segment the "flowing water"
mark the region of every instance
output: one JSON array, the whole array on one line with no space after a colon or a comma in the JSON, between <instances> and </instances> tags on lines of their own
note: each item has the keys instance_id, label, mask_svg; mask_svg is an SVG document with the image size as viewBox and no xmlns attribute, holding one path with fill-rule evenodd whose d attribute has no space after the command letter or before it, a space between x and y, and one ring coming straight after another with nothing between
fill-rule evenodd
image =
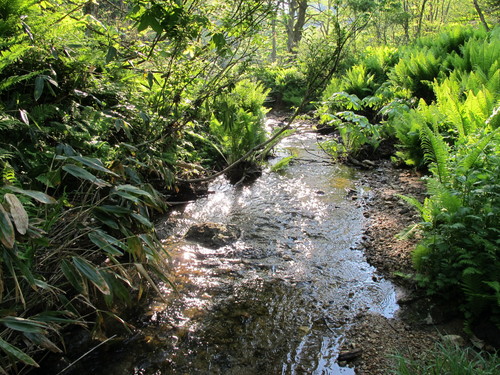
<instances>
[{"instance_id":1,"label":"flowing water","mask_svg":"<svg viewBox=\"0 0 500 375\"><path fill-rule=\"evenodd\" d=\"M297 156L281 173L266 171L257 181L247 186L232 186L223 177L212 183L207 196L187 205L183 210L172 214L158 228L171 255L169 277L178 288L175 293L169 285L161 286L166 299L153 301L143 319L143 337L121 342L119 346L89 357L84 366L86 374L142 374L146 375L187 374L355 374L354 370L337 364L337 357L345 329L355 322L357 314L369 310L390 318L398 308L393 285L378 275L356 248L361 239L364 222L363 210L356 198L367 193L357 184L352 171L345 167L331 164L316 144L316 135L300 129L297 133L282 142L273 163L288 155ZM209 222L236 226L242 232L237 240L220 247L208 247L182 239L191 225Z\"/></svg>"}]
</instances>

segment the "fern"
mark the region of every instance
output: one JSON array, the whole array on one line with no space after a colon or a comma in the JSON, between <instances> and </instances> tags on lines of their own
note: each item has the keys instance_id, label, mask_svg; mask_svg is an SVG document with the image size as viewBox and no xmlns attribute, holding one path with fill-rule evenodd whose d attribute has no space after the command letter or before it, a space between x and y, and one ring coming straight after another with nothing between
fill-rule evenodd
<instances>
[{"instance_id":1,"label":"fern","mask_svg":"<svg viewBox=\"0 0 500 375\"><path fill-rule=\"evenodd\" d=\"M8 77L10 78L5 79L0 82L0 93L10 88L11 88L19 83L24 81L29 80L35 76L39 75L43 71L36 71L23 75L18 76L16 75Z\"/></svg>"},{"instance_id":2,"label":"fern","mask_svg":"<svg viewBox=\"0 0 500 375\"><path fill-rule=\"evenodd\" d=\"M398 194L397 196L402 199L413 207L414 207L421 213L423 212L424 208L423 204L415 198L413 197Z\"/></svg>"},{"instance_id":3,"label":"fern","mask_svg":"<svg viewBox=\"0 0 500 375\"><path fill-rule=\"evenodd\" d=\"M449 176L448 163L450 158L449 147L440 134L434 132L427 126L423 126L420 133L421 137L422 147L424 151L424 157L427 162L434 163L434 169L441 183L446 182Z\"/></svg>"},{"instance_id":4,"label":"fern","mask_svg":"<svg viewBox=\"0 0 500 375\"><path fill-rule=\"evenodd\" d=\"M2 171L2 184L17 185L18 185L18 181L14 170L8 162L4 162L3 168ZM9 155L7 152L5 155ZM0 159L1 160L4 158Z\"/></svg>"},{"instance_id":5,"label":"fern","mask_svg":"<svg viewBox=\"0 0 500 375\"><path fill-rule=\"evenodd\" d=\"M48 104L43 104L35 106L30 110L30 115L34 120L36 122L40 124L44 123L47 119L53 118L59 111L59 110L56 105Z\"/></svg>"},{"instance_id":6,"label":"fern","mask_svg":"<svg viewBox=\"0 0 500 375\"><path fill-rule=\"evenodd\" d=\"M23 57L34 47L26 44L16 44L12 46L7 50L1 51L0 56L0 73L2 73L4 69L14 64Z\"/></svg>"},{"instance_id":7,"label":"fern","mask_svg":"<svg viewBox=\"0 0 500 375\"><path fill-rule=\"evenodd\" d=\"M488 77L492 76L499 68L500 60L500 38L492 38L492 40L475 38L472 38L466 42L463 47L463 54L464 58L467 63L467 70L472 71L479 69L488 74Z\"/></svg>"},{"instance_id":8,"label":"fern","mask_svg":"<svg viewBox=\"0 0 500 375\"><path fill-rule=\"evenodd\" d=\"M496 137L500 134L500 128L497 128L496 130L488 134L480 139L476 144L472 145L467 145L467 152L465 156L461 159L459 164L460 168L459 169L461 174L466 175L478 160L479 156L483 153L485 149L492 141Z\"/></svg>"},{"instance_id":9,"label":"fern","mask_svg":"<svg viewBox=\"0 0 500 375\"><path fill-rule=\"evenodd\" d=\"M15 129L21 127L25 125L24 122L21 121L11 116L3 114L4 115L0 115L0 131L7 131Z\"/></svg>"}]
</instances>

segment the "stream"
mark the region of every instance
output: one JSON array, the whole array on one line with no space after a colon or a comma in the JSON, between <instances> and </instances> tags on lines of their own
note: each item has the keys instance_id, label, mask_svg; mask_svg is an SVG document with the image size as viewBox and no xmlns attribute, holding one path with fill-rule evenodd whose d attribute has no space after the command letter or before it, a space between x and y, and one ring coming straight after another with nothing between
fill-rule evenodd
<instances>
[{"instance_id":1,"label":"stream","mask_svg":"<svg viewBox=\"0 0 500 375\"><path fill-rule=\"evenodd\" d=\"M209 194L174 212L157 227L170 254L168 276L178 291L173 291L171 285L159 285L165 298L152 301L141 321L142 335L91 354L75 367L69 374L125 375L208 374L248 375L269 374L356 374L353 369L339 364L337 360L344 333L355 322L358 314L368 311L392 318L398 308L394 286L378 274L366 261L359 248L365 219L360 200L369 193L356 183L355 172L344 166L332 164L317 144L316 136L307 124L298 122L296 134L281 141L271 165L292 154L296 158L281 172L264 171L263 175L250 185L232 186L222 177L209 185ZM220 246L206 246L199 242L185 240L184 236L192 225L213 223L238 229L238 237ZM268 119L268 126L277 126L276 120Z\"/></svg>"}]
</instances>

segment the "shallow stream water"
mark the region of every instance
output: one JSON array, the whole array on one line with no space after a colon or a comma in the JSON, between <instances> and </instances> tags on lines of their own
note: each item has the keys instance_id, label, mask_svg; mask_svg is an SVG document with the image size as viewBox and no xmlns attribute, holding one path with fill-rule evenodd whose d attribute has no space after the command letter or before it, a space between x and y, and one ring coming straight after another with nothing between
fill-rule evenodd
<instances>
[{"instance_id":1,"label":"shallow stream water","mask_svg":"<svg viewBox=\"0 0 500 375\"><path fill-rule=\"evenodd\" d=\"M169 277L177 288L175 293L169 285L161 286L166 299L152 302L142 320L144 337L129 340L98 354L92 354L83 366L88 374L118 375L131 374L157 375L176 374L271 374L355 374L354 370L336 363L344 331L356 321L357 314L368 310L391 318L398 308L393 285L377 274L357 248L362 236L364 221L363 210L357 198L365 195L352 170L332 163L317 145L316 134L306 131L307 125L299 125L296 134L282 141L271 164L291 154L296 157L281 173L267 171L251 185L233 187L222 177L211 184L207 196L189 204L183 209L170 215L158 228L171 255ZM234 225L241 230L241 236L233 243L217 248L210 248L182 239L191 225L209 222ZM272 119L267 125L275 125Z\"/></svg>"}]
</instances>

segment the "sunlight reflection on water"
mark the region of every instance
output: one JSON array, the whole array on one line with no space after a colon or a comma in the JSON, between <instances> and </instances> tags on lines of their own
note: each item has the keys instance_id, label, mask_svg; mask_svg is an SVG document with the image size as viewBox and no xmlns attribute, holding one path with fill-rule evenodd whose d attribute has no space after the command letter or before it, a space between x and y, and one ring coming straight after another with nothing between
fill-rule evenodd
<instances>
[{"instance_id":1,"label":"sunlight reflection on water","mask_svg":"<svg viewBox=\"0 0 500 375\"><path fill-rule=\"evenodd\" d=\"M354 322L358 314L369 311L391 318L398 308L393 285L376 274L357 247L361 237L364 223L363 210L355 200L346 196L346 190L354 190L359 197L365 194L355 186L353 172L347 168L332 164L320 153L314 134L298 134L283 141L277 151L278 159L296 153L296 158L280 173L264 172L262 177L249 186L232 186L223 178L216 179L209 187L209 194L188 205L163 223L165 236L164 245L170 256L167 274L175 289L170 284L160 285L165 300L153 301L144 319L142 330L148 339L125 348L104 360L89 364L94 374L117 375L132 373L146 375L189 374L223 374L227 375L274 374L292 375L307 374L355 374L353 369L339 366L336 360L346 327ZM224 246L211 248L182 239L191 225L208 222L234 225L242 232L240 237Z\"/></svg>"}]
</instances>

